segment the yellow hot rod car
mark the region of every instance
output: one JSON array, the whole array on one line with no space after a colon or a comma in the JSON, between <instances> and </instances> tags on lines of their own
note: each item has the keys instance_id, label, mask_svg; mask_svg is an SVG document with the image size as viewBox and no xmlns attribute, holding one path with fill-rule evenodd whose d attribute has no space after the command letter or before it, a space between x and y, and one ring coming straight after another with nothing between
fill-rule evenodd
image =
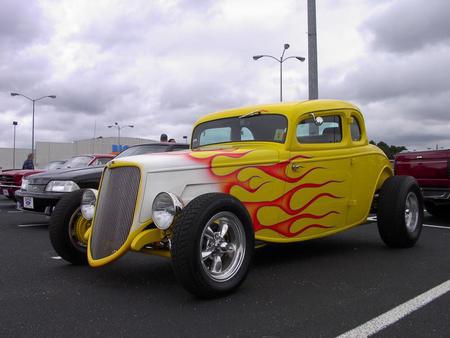
<instances>
[{"instance_id":1,"label":"yellow hot rod car","mask_svg":"<svg viewBox=\"0 0 450 338\"><path fill-rule=\"evenodd\" d=\"M390 247L411 247L418 239L422 230L423 204L420 188L412 177L394 175L389 161L380 149L368 143L363 116L356 106L346 102L334 100L309 101L253 106L209 114L199 119L194 126L190 151L140 155L110 161L104 169L99 191L89 189L66 196L61 208L57 206L50 225L50 239L56 251L66 260L74 264L88 263L95 267L110 263L128 251L137 251L170 257L175 275L187 290L202 297L213 297L232 291L240 285L246 277L256 243L290 243L331 235L365 222L372 207L376 204L379 232L383 241Z\"/></svg>"}]
</instances>

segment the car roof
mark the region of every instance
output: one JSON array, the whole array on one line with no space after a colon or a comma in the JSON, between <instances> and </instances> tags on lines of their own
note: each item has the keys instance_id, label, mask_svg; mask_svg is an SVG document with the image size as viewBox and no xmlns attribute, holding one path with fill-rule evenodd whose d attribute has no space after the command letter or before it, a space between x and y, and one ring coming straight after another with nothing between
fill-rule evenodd
<instances>
[{"instance_id":1,"label":"car roof","mask_svg":"<svg viewBox=\"0 0 450 338\"><path fill-rule=\"evenodd\" d=\"M308 112L339 109L352 109L358 111L360 110L354 105L348 102L340 100L326 100L322 99L320 100L310 100L280 103L256 105L216 112L205 115L196 121L195 125L208 121L224 118L240 116L246 114L257 111L277 113L285 115L289 118L294 116L298 116L299 113L303 114Z\"/></svg>"}]
</instances>

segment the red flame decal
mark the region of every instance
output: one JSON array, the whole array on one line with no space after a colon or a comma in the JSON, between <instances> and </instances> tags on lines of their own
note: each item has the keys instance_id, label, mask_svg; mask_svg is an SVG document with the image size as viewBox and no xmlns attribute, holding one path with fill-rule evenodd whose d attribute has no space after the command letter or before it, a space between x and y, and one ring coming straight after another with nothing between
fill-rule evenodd
<instances>
[{"instance_id":1,"label":"red flame decal","mask_svg":"<svg viewBox=\"0 0 450 338\"><path fill-rule=\"evenodd\" d=\"M269 165L252 165L240 166L226 174L220 175L213 172L213 162L217 157L234 158L242 158L253 151L238 152L238 149L199 151L202 156L197 157L195 152L191 153L190 157L195 160L207 164L210 173L214 178L218 179L221 185L221 190L225 193L229 193L233 187L239 187L252 194L255 193L265 185L274 181L274 179L282 181L288 184L297 184L280 196L270 201L258 202L245 201L241 199L241 201L247 209L253 221L254 229L255 233L264 229L269 229L285 237L295 237L310 229L319 228L323 229L332 228L332 226L316 223L306 225L295 231L291 231L294 223L302 219L321 220L330 215L336 215L340 212L332 210L323 214L317 215L306 211L307 208L311 206L320 199L328 198L331 199L340 199L341 197L325 192L319 193L312 198L297 209L291 208L291 203L295 194L303 189L317 189L335 183L341 183L344 181L333 180L329 180L319 183L303 182L311 173L326 168L318 166L309 169L301 175L297 177L289 177L286 171L288 167L296 160L301 158L306 159L311 158L303 155L296 156L288 160ZM278 208L291 217L275 224L269 225L262 225L258 217L258 212L265 207L274 207ZM251 187L250 182L256 178L262 179L262 176L254 175L242 181L238 177L241 172L248 169L254 169L267 175L272 178L259 183L255 186ZM204 156L208 151L212 154Z\"/></svg>"}]
</instances>

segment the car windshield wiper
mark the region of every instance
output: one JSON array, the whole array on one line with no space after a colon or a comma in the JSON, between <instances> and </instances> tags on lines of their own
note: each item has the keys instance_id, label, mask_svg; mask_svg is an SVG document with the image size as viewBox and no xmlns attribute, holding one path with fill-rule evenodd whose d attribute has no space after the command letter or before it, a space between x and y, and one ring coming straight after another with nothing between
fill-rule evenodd
<instances>
[{"instance_id":1,"label":"car windshield wiper","mask_svg":"<svg viewBox=\"0 0 450 338\"><path fill-rule=\"evenodd\" d=\"M257 116L261 114L261 111L255 111L248 113L241 116L239 116L239 119L249 118L252 117Z\"/></svg>"}]
</instances>

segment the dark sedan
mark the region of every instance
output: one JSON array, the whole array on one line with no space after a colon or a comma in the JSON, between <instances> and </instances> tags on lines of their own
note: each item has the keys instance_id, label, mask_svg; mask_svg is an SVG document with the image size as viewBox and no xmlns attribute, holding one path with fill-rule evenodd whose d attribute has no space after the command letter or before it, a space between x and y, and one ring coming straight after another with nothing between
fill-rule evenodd
<instances>
[{"instance_id":1,"label":"dark sedan","mask_svg":"<svg viewBox=\"0 0 450 338\"><path fill-rule=\"evenodd\" d=\"M21 189L16 191L17 208L20 210L40 213L51 215L55 206L62 196L73 191L81 189L90 188L97 189L99 185L104 165L99 166L79 168L63 169L33 175L24 180ZM119 154L115 158L150 153L175 151L189 148L188 144L166 143L152 143L140 145L130 147Z\"/></svg>"}]
</instances>

